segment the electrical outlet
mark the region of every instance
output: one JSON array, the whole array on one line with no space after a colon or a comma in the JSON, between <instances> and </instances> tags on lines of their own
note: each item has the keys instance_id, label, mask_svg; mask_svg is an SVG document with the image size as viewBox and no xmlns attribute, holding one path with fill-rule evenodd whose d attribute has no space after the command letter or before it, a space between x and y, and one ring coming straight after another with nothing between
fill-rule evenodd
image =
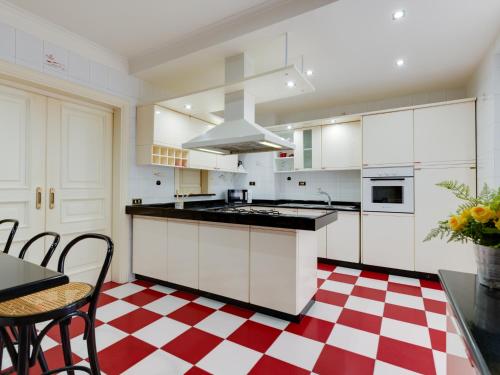
<instances>
[{"instance_id":1,"label":"electrical outlet","mask_svg":"<svg viewBox=\"0 0 500 375\"><path fill-rule=\"evenodd\" d=\"M306 181L299 181L298 185L301 186L306 186Z\"/></svg>"},{"instance_id":2,"label":"electrical outlet","mask_svg":"<svg viewBox=\"0 0 500 375\"><path fill-rule=\"evenodd\" d=\"M255 181L250 181L249 184L251 186L255 186L256 185Z\"/></svg>"},{"instance_id":3,"label":"electrical outlet","mask_svg":"<svg viewBox=\"0 0 500 375\"><path fill-rule=\"evenodd\" d=\"M132 199L132 204L134 205L138 205L142 204L142 199L140 198L136 198Z\"/></svg>"}]
</instances>

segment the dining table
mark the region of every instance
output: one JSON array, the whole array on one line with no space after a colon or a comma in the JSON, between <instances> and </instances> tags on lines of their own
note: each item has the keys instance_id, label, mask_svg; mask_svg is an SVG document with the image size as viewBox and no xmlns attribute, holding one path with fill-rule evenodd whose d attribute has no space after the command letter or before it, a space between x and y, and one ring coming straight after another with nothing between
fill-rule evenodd
<instances>
[{"instance_id":1,"label":"dining table","mask_svg":"<svg viewBox=\"0 0 500 375\"><path fill-rule=\"evenodd\" d=\"M0 302L6 301L65 284L69 282L68 276L64 274L35 264L4 253L0 253ZM26 360L29 356L30 347L24 347L20 341L18 350L17 375L27 375L29 371L29 361Z\"/></svg>"}]
</instances>

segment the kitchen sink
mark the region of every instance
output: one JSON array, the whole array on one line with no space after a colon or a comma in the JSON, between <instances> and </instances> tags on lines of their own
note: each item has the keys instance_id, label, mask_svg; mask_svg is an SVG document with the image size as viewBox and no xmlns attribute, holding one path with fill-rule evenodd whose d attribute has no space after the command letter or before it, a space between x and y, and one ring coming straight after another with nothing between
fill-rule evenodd
<instances>
[{"instance_id":1,"label":"kitchen sink","mask_svg":"<svg viewBox=\"0 0 500 375\"><path fill-rule=\"evenodd\" d=\"M330 206L326 204L306 204L288 203L284 203L286 204L281 204L278 206L283 207L295 207L304 208L325 209L331 209L348 210L352 210L356 209L356 206L344 205L330 205Z\"/></svg>"}]
</instances>

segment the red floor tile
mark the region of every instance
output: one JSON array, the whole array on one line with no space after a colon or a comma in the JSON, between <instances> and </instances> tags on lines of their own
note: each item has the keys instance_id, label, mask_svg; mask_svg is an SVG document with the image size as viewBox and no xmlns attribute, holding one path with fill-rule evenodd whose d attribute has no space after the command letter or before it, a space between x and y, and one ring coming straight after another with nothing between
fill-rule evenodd
<instances>
[{"instance_id":1,"label":"red floor tile","mask_svg":"<svg viewBox=\"0 0 500 375\"><path fill-rule=\"evenodd\" d=\"M199 295L183 291L176 291L170 294L171 295L180 298L186 299L187 300L192 301L200 297L199 296Z\"/></svg>"},{"instance_id":2,"label":"red floor tile","mask_svg":"<svg viewBox=\"0 0 500 375\"><path fill-rule=\"evenodd\" d=\"M99 361L102 371L109 375L116 375L120 374L158 349L153 346L138 339L133 336L128 336L123 339L99 352Z\"/></svg>"},{"instance_id":3,"label":"red floor tile","mask_svg":"<svg viewBox=\"0 0 500 375\"><path fill-rule=\"evenodd\" d=\"M319 261L317 266L319 270L321 270L329 272L333 272L336 267L337 266L329 264L323 263L319 263Z\"/></svg>"},{"instance_id":4,"label":"red floor tile","mask_svg":"<svg viewBox=\"0 0 500 375\"><path fill-rule=\"evenodd\" d=\"M374 369L375 360L361 355L328 345L325 345L312 372L322 375L332 375L341 374L358 375L372 374Z\"/></svg>"},{"instance_id":5,"label":"red floor tile","mask_svg":"<svg viewBox=\"0 0 500 375\"><path fill-rule=\"evenodd\" d=\"M322 279L317 279L317 288L320 288L324 282L326 280Z\"/></svg>"},{"instance_id":6,"label":"red floor tile","mask_svg":"<svg viewBox=\"0 0 500 375\"><path fill-rule=\"evenodd\" d=\"M155 285L154 283L149 281L143 280L134 280L133 283L137 285L142 286L146 288L148 288Z\"/></svg>"},{"instance_id":7,"label":"red floor tile","mask_svg":"<svg viewBox=\"0 0 500 375\"><path fill-rule=\"evenodd\" d=\"M415 324L423 326L427 326L427 319L424 311L406 307L392 304L386 303L384 307L384 317L406 322Z\"/></svg>"},{"instance_id":8,"label":"red floor tile","mask_svg":"<svg viewBox=\"0 0 500 375\"><path fill-rule=\"evenodd\" d=\"M424 374L436 374L432 350L430 349L404 342L381 336L379 342L377 357L377 359L412 371Z\"/></svg>"},{"instance_id":9,"label":"red floor tile","mask_svg":"<svg viewBox=\"0 0 500 375\"><path fill-rule=\"evenodd\" d=\"M381 326L382 322L382 318L378 316L344 308L341 313L337 322L338 323L354 328L368 332L376 334L380 334Z\"/></svg>"},{"instance_id":10,"label":"red floor tile","mask_svg":"<svg viewBox=\"0 0 500 375\"><path fill-rule=\"evenodd\" d=\"M325 343L334 327L334 323L329 322L319 319L313 317L305 316L300 323L291 323L287 326L286 331L294 333L301 336Z\"/></svg>"},{"instance_id":11,"label":"red floor tile","mask_svg":"<svg viewBox=\"0 0 500 375\"><path fill-rule=\"evenodd\" d=\"M269 348L281 333L281 330L255 322L248 320L228 337L228 340L257 351L263 353Z\"/></svg>"},{"instance_id":12,"label":"red floor tile","mask_svg":"<svg viewBox=\"0 0 500 375\"><path fill-rule=\"evenodd\" d=\"M316 301L317 301L343 307L347 301L349 295L344 294L325 290L318 290L316 294Z\"/></svg>"},{"instance_id":13,"label":"red floor tile","mask_svg":"<svg viewBox=\"0 0 500 375\"><path fill-rule=\"evenodd\" d=\"M424 306L424 307L426 311L432 312L440 314L446 314L446 304L445 302L428 299L423 298Z\"/></svg>"},{"instance_id":14,"label":"red floor tile","mask_svg":"<svg viewBox=\"0 0 500 375\"><path fill-rule=\"evenodd\" d=\"M124 285L119 283L114 282L110 281L112 282L107 282L102 285L101 291L105 291L111 289L112 289L121 285Z\"/></svg>"},{"instance_id":15,"label":"red floor tile","mask_svg":"<svg viewBox=\"0 0 500 375\"><path fill-rule=\"evenodd\" d=\"M97 306L100 307L104 306L108 304L117 300L117 298L111 296L104 293L101 293L99 296L98 302Z\"/></svg>"},{"instance_id":16,"label":"red floor tile","mask_svg":"<svg viewBox=\"0 0 500 375\"><path fill-rule=\"evenodd\" d=\"M388 285L388 291L404 294L420 297L422 296L421 288L419 287L402 284L389 282Z\"/></svg>"},{"instance_id":17,"label":"red floor tile","mask_svg":"<svg viewBox=\"0 0 500 375\"><path fill-rule=\"evenodd\" d=\"M49 369L55 369L65 367L62 349L62 346L57 346L43 352L44 353ZM39 366L38 361L35 366L30 369L30 374L41 374L42 372ZM79 363L82 359L77 356L76 354L72 353L73 364Z\"/></svg>"},{"instance_id":18,"label":"red floor tile","mask_svg":"<svg viewBox=\"0 0 500 375\"><path fill-rule=\"evenodd\" d=\"M162 347L162 349L188 362L195 364L222 342L222 338L200 330L196 328L191 328L179 336Z\"/></svg>"},{"instance_id":19,"label":"red floor tile","mask_svg":"<svg viewBox=\"0 0 500 375\"><path fill-rule=\"evenodd\" d=\"M125 301L141 307L154 301L160 298L165 296L165 294L154 290L148 289L146 289L131 295L122 299Z\"/></svg>"},{"instance_id":20,"label":"red floor tile","mask_svg":"<svg viewBox=\"0 0 500 375\"><path fill-rule=\"evenodd\" d=\"M442 352L446 352L446 332L433 329L430 328L429 331L431 341L432 349L437 350Z\"/></svg>"},{"instance_id":21,"label":"red floor tile","mask_svg":"<svg viewBox=\"0 0 500 375\"><path fill-rule=\"evenodd\" d=\"M108 324L125 332L131 334L143 328L157 320L163 316L145 309L139 308L108 323Z\"/></svg>"},{"instance_id":22,"label":"red floor tile","mask_svg":"<svg viewBox=\"0 0 500 375\"><path fill-rule=\"evenodd\" d=\"M421 287L422 287L439 290L443 290L442 285L437 281L427 280L421 279L420 281Z\"/></svg>"},{"instance_id":23,"label":"red floor tile","mask_svg":"<svg viewBox=\"0 0 500 375\"><path fill-rule=\"evenodd\" d=\"M85 325L85 319L78 317L73 318L69 327L70 338L76 337L84 333ZM61 343L60 332L59 326L58 325L49 330L47 334L48 336L59 343ZM97 328L104 323L96 319L95 324Z\"/></svg>"},{"instance_id":24,"label":"red floor tile","mask_svg":"<svg viewBox=\"0 0 500 375\"><path fill-rule=\"evenodd\" d=\"M255 314L255 312L247 309L235 306L230 304L227 304L222 307L218 310L228 313L239 316L246 319L250 318L251 316Z\"/></svg>"},{"instance_id":25,"label":"red floor tile","mask_svg":"<svg viewBox=\"0 0 500 375\"><path fill-rule=\"evenodd\" d=\"M328 278L330 280L347 283L352 284L353 284L357 281L358 277L351 275L347 275L333 272Z\"/></svg>"},{"instance_id":26,"label":"red floor tile","mask_svg":"<svg viewBox=\"0 0 500 375\"><path fill-rule=\"evenodd\" d=\"M249 373L251 375L271 375L269 374L278 375L305 375L309 374L309 371L272 357L264 355L256 364Z\"/></svg>"},{"instance_id":27,"label":"red floor tile","mask_svg":"<svg viewBox=\"0 0 500 375\"><path fill-rule=\"evenodd\" d=\"M390 275L386 274L370 271L363 270L360 275L360 277L370 278L379 280L386 281L388 280L389 276Z\"/></svg>"},{"instance_id":28,"label":"red floor tile","mask_svg":"<svg viewBox=\"0 0 500 375\"><path fill-rule=\"evenodd\" d=\"M214 312L215 310L206 306L200 305L196 303L192 302L184 306L169 314L168 317L184 323L190 325L194 325L196 324Z\"/></svg>"},{"instance_id":29,"label":"red floor tile","mask_svg":"<svg viewBox=\"0 0 500 375\"><path fill-rule=\"evenodd\" d=\"M385 291L377 289L356 285L351 293L352 295L365 298L383 302L385 301L386 293Z\"/></svg>"}]
</instances>

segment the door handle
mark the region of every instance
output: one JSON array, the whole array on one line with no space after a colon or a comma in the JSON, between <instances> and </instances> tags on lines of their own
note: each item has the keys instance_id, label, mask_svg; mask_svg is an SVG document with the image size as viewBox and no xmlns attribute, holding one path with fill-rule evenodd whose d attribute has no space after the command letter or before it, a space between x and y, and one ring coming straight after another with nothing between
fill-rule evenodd
<instances>
[{"instance_id":1,"label":"door handle","mask_svg":"<svg viewBox=\"0 0 500 375\"><path fill-rule=\"evenodd\" d=\"M37 187L36 190L36 208L37 210L41 208L42 193L42 189L41 187Z\"/></svg>"},{"instance_id":2,"label":"door handle","mask_svg":"<svg viewBox=\"0 0 500 375\"><path fill-rule=\"evenodd\" d=\"M50 188L49 193L49 209L53 209L55 205L55 190L54 188Z\"/></svg>"}]
</instances>

